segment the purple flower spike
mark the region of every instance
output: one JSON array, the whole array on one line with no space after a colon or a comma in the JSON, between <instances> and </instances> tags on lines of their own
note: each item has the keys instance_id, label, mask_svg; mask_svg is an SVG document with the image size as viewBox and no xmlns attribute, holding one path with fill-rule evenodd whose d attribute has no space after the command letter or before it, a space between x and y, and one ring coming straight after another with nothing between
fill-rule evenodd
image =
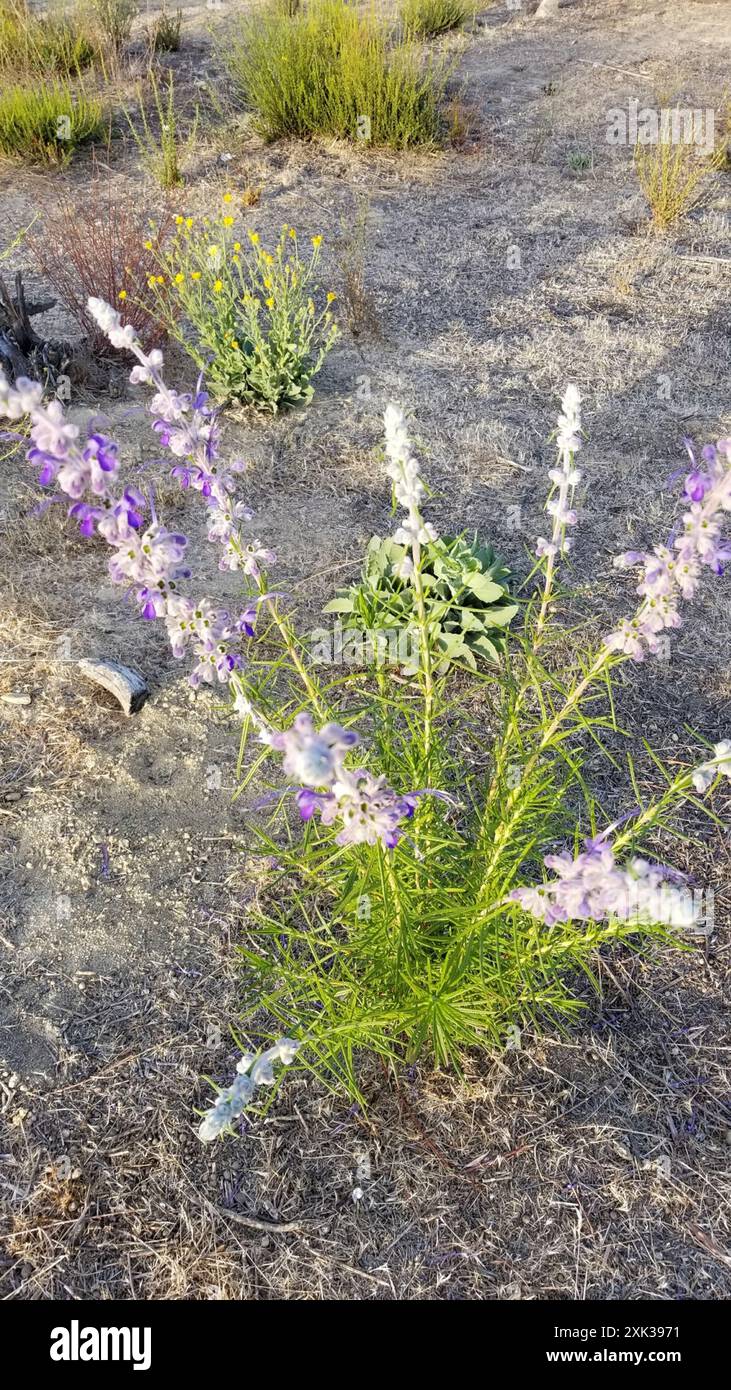
<instances>
[{"instance_id":1,"label":"purple flower spike","mask_svg":"<svg viewBox=\"0 0 731 1390\"><path fill-rule=\"evenodd\" d=\"M703 447L702 456L709 472L704 473L698 468L691 440L684 440L694 469L686 478L685 491L689 506L675 527L666 546L656 546L652 554L633 552L617 557L614 564L622 569L638 563L643 567L637 591L642 601L632 618L622 620L616 630L605 639L605 647L639 662L649 653L657 653L668 639L664 634L681 626L680 601L694 598L704 567L721 576L731 556L731 544L722 534L726 516L731 509L731 450L727 440Z\"/></svg>"},{"instance_id":2,"label":"purple flower spike","mask_svg":"<svg viewBox=\"0 0 731 1390\"><path fill-rule=\"evenodd\" d=\"M57 399L44 404L42 385L20 377L11 387L0 370L0 414L12 421L30 418L30 445L26 458L38 468L42 486L54 486L67 500L68 512L86 538L97 534L113 549L108 571L113 582L123 586L146 622L163 617L176 659L190 651L195 660L191 684L227 682L242 663L242 656L228 648L240 632L253 637L257 606L249 601L237 625L227 614L204 599L197 604L177 592L177 582L190 577L190 568L183 562L188 540L182 534L166 530L156 515L152 488L147 499L131 486L120 495L115 485L119 469L118 445L107 436L101 416L91 423L84 439ZM258 578L258 565L273 563L275 556L257 543L245 545L238 524L253 514L234 498L234 475L246 466L237 462L224 470L216 465L219 449L218 410L212 407L201 374L193 392L185 394L168 389L162 375L163 357L159 349L145 352L132 325L123 324L118 310L94 297L87 302L91 314L115 347L130 351L137 361L130 375L131 383L152 387L150 410L155 437L173 455L171 472L183 488L197 490L205 501L209 518L209 539L220 547L220 567Z\"/></svg>"}]
</instances>

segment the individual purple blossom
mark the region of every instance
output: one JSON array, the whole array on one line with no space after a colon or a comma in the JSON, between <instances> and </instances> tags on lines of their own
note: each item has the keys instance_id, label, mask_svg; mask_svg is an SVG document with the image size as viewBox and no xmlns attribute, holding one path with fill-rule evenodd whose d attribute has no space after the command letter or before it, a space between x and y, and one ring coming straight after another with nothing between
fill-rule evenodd
<instances>
[{"instance_id":1,"label":"individual purple blossom","mask_svg":"<svg viewBox=\"0 0 731 1390\"><path fill-rule=\"evenodd\" d=\"M102 517L97 523L97 530L110 545L121 545L128 539L130 532L138 530L142 525L146 503L141 493L133 487L127 487L119 500L102 508Z\"/></svg>"},{"instance_id":2,"label":"individual purple blossom","mask_svg":"<svg viewBox=\"0 0 731 1390\"><path fill-rule=\"evenodd\" d=\"M193 637L193 631L191 625L191 618L194 607L194 603L192 599L186 596L173 593L168 595L165 617L165 623L173 654L176 658L180 659L185 655L187 647Z\"/></svg>"},{"instance_id":3,"label":"individual purple blossom","mask_svg":"<svg viewBox=\"0 0 731 1390\"><path fill-rule=\"evenodd\" d=\"M709 477L697 470L693 470L686 478L684 490L690 501L695 502L702 502L710 486L710 481Z\"/></svg>"},{"instance_id":4,"label":"individual purple blossom","mask_svg":"<svg viewBox=\"0 0 731 1390\"><path fill-rule=\"evenodd\" d=\"M251 638L255 635L255 626L258 613L258 601L252 601L240 614L236 622L236 629Z\"/></svg>"},{"instance_id":5,"label":"individual purple blossom","mask_svg":"<svg viewBox=\"0 0 731 1390\"><path fill-rule=\"evenodd\" d=\"M200 644L194 649L200 659L190 674L190 683L195 690L202 684L228 683L233 673L243 665L243 659L240 654L231 652L224 642L218 642L210 649Z\"/></svg>"},{"instance_id":6,"label":"individual purple blossom","mask_svg":"<svg viewBox=\"0 0 731 1390\"><path fill-rule=\"evenodd\" d=\"M217 499L215 504L209 508L209 521L207 531L207 537L210 542L227 546L238 534L238 522L243 520L248 521L252 519L253 513L249 507L242 502L233 503L228 500L224 503ZM266 552L269 556L272 552Z\"/></svg>"},{"instance_id":7,"label":"individual purple blossom","mask_svg":"<svg viewBox=\"0 0 731 1390\"><path fill-rule=\"evenodd\" d=\"M271 744L274 749L283 753L283 769L288 776L305 785L316 788L330 785L340 773L343 756L358 743L358 734L335 723L328 723L320 731L316 730L310 715L302 712L295 719L289 730L277 733L272 737Z\"/></svg>"},{"instance_id":8,"label":"individual purple blossom","mask_svg":"<svg viewBox=\"0 0 731 1390\"><path fill-rule=\"evenodd\" d=\"M41 454L53 457L65 457L69 447L79 436L79 428L66 420L63 408L58 400L53 400L44 407L38 406L33 408L33 424L31 434L35 448Z\"/></svg>"},{"instance_id":9,"label":"individual purple blossom","mask_svg":"<svg viewBox=\"0 0 731 1390\"><path fill-rule=\"evenodd\" d=\"M105 517L105 513L102 507L83 502L77 502L68 509L68 516L78 522L80 534L87 538L93 535Z\"/></svg>"},{"instance_id":10,"label":"individual purple blossom","mask_svg":"<svg viewBox=\"0 0 731 1390\"><path fill-rule=\"evenodd\" d=\"M712 444L705 445L701 451L701 458L710 471L704 473L700 468L697 461L693 442L685 437L684 443L692 464L692 470L686 477L684 487L685 494L691 502L702 502L706 494L713 485L713 475L716 471L718 466L718 449Z\"/></svg>"}]
</instances>

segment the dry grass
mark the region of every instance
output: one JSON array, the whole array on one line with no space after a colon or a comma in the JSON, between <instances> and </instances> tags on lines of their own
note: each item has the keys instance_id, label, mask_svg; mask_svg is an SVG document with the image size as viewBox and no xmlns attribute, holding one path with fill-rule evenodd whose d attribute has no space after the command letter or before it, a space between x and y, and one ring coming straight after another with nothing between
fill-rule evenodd
<instances>
[{"instance_id":1,"label":"dry grass","mask_svg":"<svg viewBox=\"0 0 731 1390\"><path fill-rule=\"evenodd\" d=\"M201 982L161 971L153 996L137 1017L123 1021L138 1004L133 980L113 993L89 979L68 1041L78 1060L65 1063L53 1094L0 1080L8 1137L3 1175L11 1220L0 1292L4 1298L306 1299L705 1298L731 1294L728 1075L727 1032L713 1002L721 987L720 959L666 964L664 975L621 957L606 963L604 1004L582 1036L524 1042L523 1049L491 1062L469 1061L463 1081L413 1072L396 1079L374 1071L367 1083L372 1105L366 1118L295 1079L267 1119L254 1122L245 1140L202 1152L194 1137L189 1110L191 1080L201 1068L224 1073L230 1048L214 1044L219 1005ZM195 953L199 970L209 951L201 932ZM77 1056L89 1043L93 1023L93 1063Z\"/></svg>"},{"instance_id":2,"label":"dry grass","mask_svg":"<svg viewBox=\"0 0 731 1390\"><path fill-rule=\"evenodd\" d=\"M341 234L337 249L337 259L341 280L340 302L344 309L348 326L354 337L377 337L379 332L379 321L375 304L366 282L366 265L368 252L370 199L366 193L359 193L355 195L353 212L350 220L341 220Z\"/></svg>"}]
</instances>

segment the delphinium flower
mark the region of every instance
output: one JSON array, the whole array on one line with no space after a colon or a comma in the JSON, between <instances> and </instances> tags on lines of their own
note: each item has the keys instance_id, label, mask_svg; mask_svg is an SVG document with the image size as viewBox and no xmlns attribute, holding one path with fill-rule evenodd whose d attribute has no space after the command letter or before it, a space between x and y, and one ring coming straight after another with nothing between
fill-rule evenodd
<instances>
[{"instance_id":1,"label":"delphinium flower","mask_svg":"<svg viewBox=\"0 0 731 1390\"><path fill-rule=\"evenodd\" d=\"M692 779L695 790L701 793L705 793L720 774L731 782L731 740L724 740L714 744L713 757L701 764L695 769Z\"/></svg>"},{"instance_id":2,"label":"delphinium flower","mask_svg":"<svg viewBox=\"0 0 731 1390\"><path fill-rule=\"evenodd\" d=\"M359 736L353 731L347 730L335 723L326 724L321 730L317 731L309 714L303 713L296 717L290 729L276 734L272 740L272 747L283 754L283 770L290 777L306 785L315 787L329 785L336 779L344 754L357 744Z\"/></svg>"},{"instance_id":3,"label":"delphinium flower","mask_svg":"<svg viewBox=\"0 0 731 1390\"><path fill-rule=\"evenodd\" d=\"M81 440L79 427L66 419L62 406L56 399L44 405L42 385L20 378L13 387L0 372L0 412L12 420L30 417L29 462L40 468L39 481L46 487L53 485L70 500L69 513L85 537L97 533L115 550L108 567L112 582L131 588L143 619L164 618L175 656L182 657L188 649L195 661L190 684L227 682L243 658L229 643L253 629L251 607L238 620L204 600L199 603L178 594L178 581L191 575L185 560L187 537L162 526L142 494L130 486L119 492L119 460L117 443L97 431ZM229 517L215 537L225 542L224 557L232 546L230 566L257 570L256 558L274 558L258 544L239 561L238 550L246 550L232 523L250 514L247 508L232 502L232 470L218 473L215 414L208 409L204 392L187 398L168 390L161 376L162 356L157 349L146 355L130 325L123 325L118 312L101 300L89 301L92 313L115 346L127 348L139 358L132 377L155 385L155 410L163 413L155 423L170 431L169 442L178 441L173 452L190 450L189 481L202 492L213 515L226 509ZM148 505L152 520L144 519Z\"/></svg>"},{"instance_id":4,"label":"delphinium flower","mask_svg":"<svg viewBox=\"0 0 731 1390\"><path fill-rule=\"evenodd\" d=\"M384 415L385 444L387 461L386 470L393 482L395 499L407 511L407 519L399 526L394 534L394 540L412 549L412 557L406 557L400 573L402 580L411 578L418 564L420 547L436 539L435 527L423 520L420 504L427 491L419 474L419 464L414 456L404 414L401 408L392 403L386 409Z\"/></svg>"},{"instance_id":5,"label":"delphinium flower","mask_svg":"<svg viewBox=\"0 0 731 1390\"><path fill-rule=\"evenodd\" d=\"M341 822L342 826L336 840L338 844L379 843L390 849L396 845L402 833L401 822L412 817L418 796L437 793L423 791L400 795L388 787L383 777L375 777L364 768L349 770L344 767L344 757L358 742L357 734L332 722L317 731L309 714L301 713L288 731L271 733L267 739L274 749L284 754L283 767L286 774L304 785L297 791L297 804L303 820L309 820L317 810L326 826Z\"/></svg>"},{"instance_id":6,"label":"delphinium flower","mask_svg":"<svg viewBox=\"0 0 731 1390\"><path fill-rule=\"evenodd\" d=\"M259 539L245 545L237 539L235 543L229 543L219 563L219 568L233 571L240 570L256 582L262 577L262 566L268 567L276 562L276 554L270 549L262 546Z\"/></svg>"},{"instance_id":7,"label":"delphinium flower","mask_svg":"<svg viewBox=\"0 0 731 1390\"><path fill-rule=\"evenodd\" d=\"M556 489L546 504L546 510L553 519L551 539L539 538L536 547L536 553L541 557L547 556L551 572L556 555L567 553L572 543L566 536L566 528L575 525L578 519L577 514L572 505L574 491L582 476L574 464L575 455L582 448L580 410L581 398L577 387L570 383L566 388L562 401L562 411L559 416L556 439L558 447L558 465L549 470L549 476Z\"/></svg>"},{"instance_id":8,"label":"delphinium flower","mask_svg":"<svg viewBox=\"0 0 731 1390\"><path fill-rule=\"evenodd\" d=\"M2 372L0 373L0 413L6 418L17 421L22 419L41 404L43 396L43 388L40 383L32 381L24 377L18 377L13 387Z\"/></svg>"},{"instance_id":9,"label":"delphinium flower","mask_svg":"<svg viewBox=\"0 0 731 1390\"><path fill-rule=\"evenodd\" d=\"M663 924L676 928L693 927L701 916L701 906L687 887L678 885L682 877L677 871L636 858L624 867L617 864L613 849L605 837L599 836L586 842L586 848L574 857L567 852L547 855L544 860L546 867L554 872L555 878L536 886L517 887L511 891L509 898L522 906L524 910L550 926L555 922L621 920L649 924Z\"/></svg>"},{"instance_id":10,"label":"delphinium flower","mask_svg":"<svg viewBox=\"0 0 731 1390\"><path fill-rule=\"evenodd\" d=\"M392 478L395 499L407 512L406 520L396 530L393 539L407 549L396 571L398 577L412 587L415 622L407 624L407 633L417 632L419 640L419 667L417 673L423 688L424 704L423 743L423 768L425 780L431 781L434 730L435 658L435 623L431 621L422 574L422 548L437 539L436 529L422 517L421 505L426 489L420 475L418 462L414 455L403 411L391 402L384 413L384 424L387 474Z\"/></svg>"},{"instance_id":11,"label":"delphinium flower","mask_svg":"<svg viewBox=\"0 0 731 1390\"><path fill-rule=\"evenodd\" d=\"M187 538L182 534L169 532L154 521L145 531L134 530L117 549L115 556L109 561L109 571L113 582L121 584L131 582L144 588L160 595L159 607L154 616L161 616L165 610L167 596L165 585L179 578L188 576L189 571L181 565L187 545ZM144 613L144 617L151 617L151 613Z\"/></svg>"},{"instance_id":12,"label":"delphinium flower","mask_svg":"<svg viewBox=\"0 0 731 1390\"><path fill-rule=\"evenodd\" d=\"M13 421L26 416L30 419L30 446L26 452L27 461L40 468L39 481L45 488L55 484L72 502L68 512L78 521L83 534L90 535L96 529L126 542L131 540L142 523L144 500L138 492L129 489L118 496L119 460L116 443L98 433L91 434L86 441L79 441L80 428L66 420L62 406L55 400L43 405L43 387L22 377L12 387L0 371L0 413ZM82 502L85 493L91 494L92 502ZM111 526L102 528L105 518L111 518Z\"/></svg>"},{"instance_id":13,"label":"delphinium flower","mask_svg":"<svg viewBox=\"0 0 731 1390\"><path fill-rule=\"evenodd\" d=\"M306 821L318 810L323 824L330 825L341 822L342 827L336 837L336 843L342 846L363 843L373 845L380 843L387 849L394 848L403 834L402 822L413 816L419 792L400 796L387 786L385 776L375 777L364 767L352 771L342 768L328 792L319 792L304 788L298 793L297 800L301 816Z\"/></svg>"},{"instance_id":14,"label":"delphinium flower","mask_svg":"<svg viewBox=\"0 0 731 1390\"><path fill-rule=\"evenodd\" d=\"M572 545L566 536L566 527L577 524L578 517L573 508L574 490L581 478L581 471L574 467L574 459L581 447L581 397L577 387L570 383L564 392L555 443L559 446L559 460L556 468L550 468L549 477L557 489L546 503L546 510L553 519L553 528L549 541L540 536L536 545L536 555L548 557L550 564L559 555L565 555Z\"/></svg>"},{"instance_id":15,"label":"delphinium flower","mask_svg":"<svg viewBox=\"0 0 731 1390\"><path fill-rule=\"evenodd\" d=\"M723 537L724 514L731 510L731 439L721 439L716 446L708 445L701 451L706 470L699 469L691 450L693 469L686 479L684 490L689 507L682 517L682 527L667 544L655 547L652 553L629 551L617 557L614 564L619 568L643 567L637 591L642 600L634 616L624 620L606 640L606 647L638 661L660 649L660 634L681 627L680 602L695 596L704 568L720 576L731 559L731 542Z\"/></svg>"},{"instance_id":16,"label":"delphinium flower","mask_svg":"<svg viewBox=\"0 0 731 1390\"><path fill-rule=\"evenodd\" d=\"M253 513L244 503L234 503L235 474L244 471L246 465L237 461L222 468L219 458L218 410L210 406L207 393L201 389L201 381L194 394L181 394L167 387L162 376L163 358L159 349L146 353L135 335L125 339L125 345L138 360L130 375L132 384L146 384L155 388L149 409L154 418L153 426L162 445L177 458L186 462L174 465L171 472L183 488L192 488L200 493L210 514L208 538L222 547L219 569L235 571L239 569L254 578L258 578L257 557L266 565L275 563L276 555L255 541L252 548L245 545L238 528L238 522L252 519ZM91 314L108 335L122 331L119 313L103 300L90 298L88 305Z\"/></svg>"},{"instance_id":17,"label":"delphinium flower","mask_svg":"<svg viewBox=\"0 0 731 1390\"><path fill-rule=\"evenodd\" d=\"M220 1136L239 1117L254 1098L257 1087L272 1085L275 1081L274 1064L277 1060L286 1067L292 1064L301 1044L289 1037L282 1037L272 1046L257 1057L253 1054L244 1054L238 1062L236 1070L237 1074L231 1086L220 1091L214 1105L206 1112L198 1129L198 1136L204 1142L209 1142Z\"/></svg>"}]
</instances>

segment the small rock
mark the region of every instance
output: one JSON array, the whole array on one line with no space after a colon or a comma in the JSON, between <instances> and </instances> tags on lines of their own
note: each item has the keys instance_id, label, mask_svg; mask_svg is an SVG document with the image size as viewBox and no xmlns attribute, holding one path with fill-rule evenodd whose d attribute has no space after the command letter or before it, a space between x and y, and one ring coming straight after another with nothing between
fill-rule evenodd
<instances>
[{"instance_id":1,"label":"small rock","mask_svg":"<svg viewBox=\"0 0 731 1390\"><path fill-rule=\"evenodd\" d=\"M0 700L7 704L19 706L29 706L32 702L32 698L30 694L21 692L7 692L0 695Z\"/></svg>"}]
</instances>

